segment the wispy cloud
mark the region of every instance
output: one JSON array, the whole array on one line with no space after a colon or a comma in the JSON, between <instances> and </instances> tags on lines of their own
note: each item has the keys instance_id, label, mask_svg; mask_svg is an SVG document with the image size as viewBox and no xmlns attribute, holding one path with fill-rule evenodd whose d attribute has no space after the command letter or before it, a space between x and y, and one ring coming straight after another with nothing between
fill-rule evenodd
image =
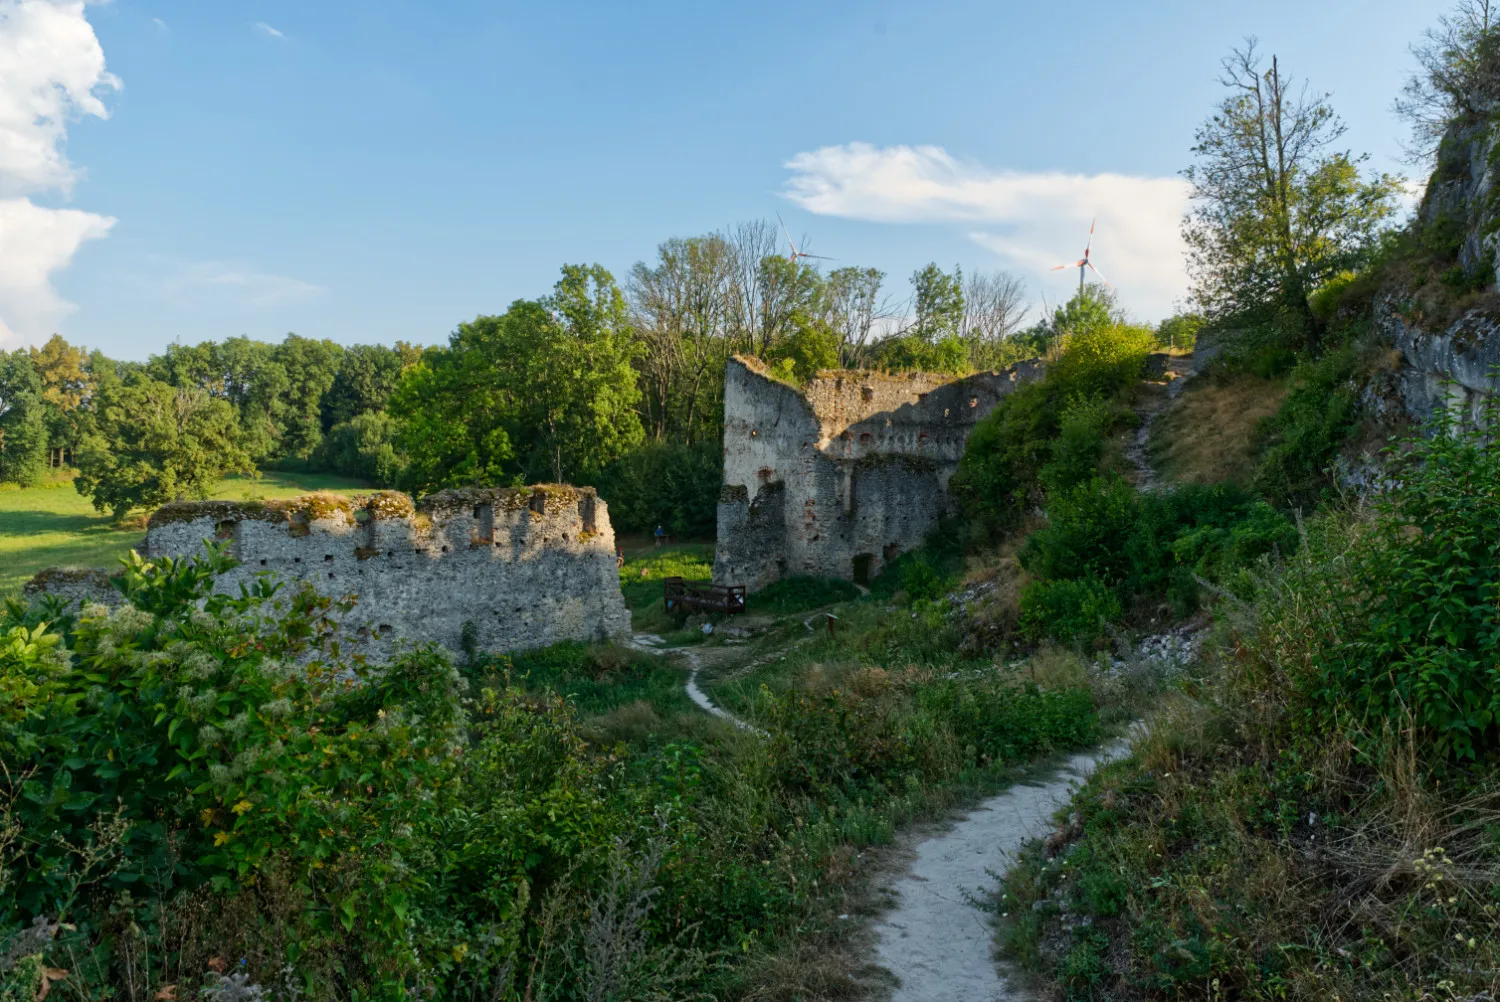
<instances>
[{"instance_id":1,"label":"wispy cloud","mask_svg":"<svg viewBox=\"0 0 1500 1002\"><path fill-rule=\"evenodd\" d=\"M169 30L168 24L160 17L153 17L152 21L160 30L165 31Z\"/></svg>"},{"instance_id":2,"label":"wispy cloud","mask_svg":"<svg viewBox=\"0 0 1500 1002\"><path fill-rule=\"evenodd\" d=\"M271 308L316 297L327 291L324 287L292 277L265 272L242 263L219 261L208 261L176 266L162 282L162 292L167 299L182 302L207 296L247 308Z\"/></svg>"},{"instance_id":3,"label":"wispy cloud","mask_svg":"<svg viewBox=\"0 0 1500 1002\"><path fill-rule=\"evenodd\" d=\"M253 29L269 37L280 39L284 39L286 37L283 32L263 21L253 22Z\"/></svg>"},{"instance_id":4,"label":"wispy cloud","mask_svg":"<svg viewBox=\"0 0 1500 1002\"><path fill-rule=\"evenodd\" d=\"M84 0L0 0L0 343L15 338L35 340L45 337L73 309L51 285L53 275L67 266L82 243L105 236L116 220L79 210L42 208L25 196L49 191L68 195L82 173L69 162L63 150L68 121L79 116L109 117L102 96L121 87L118 79L106 70L103 51L85 15Z\"/></svg>"},{"instance_id":5,"label":"wispy cloud","mask_svg":"<svg viewBox=\"0 0 1500 1002\"><path fill-rule=\"evenodd\" d=\"M1037 288L1050 299L1064 297L1077 272L1049 272L1051 267L1081 255L1092 219L1098 220L1093 257L1132 311L1148 319L1167 315L1187 288L1180 228L1189 190L1182 179L1169 177L1005 171L959 161L939 146L877 146L855 142L796 154L784 164L792 173L782 194L813 213L884 223L945 223L960 227L967 238L1001 258L1007 266L1030 273Z\"/></svg>"}]
</instances>

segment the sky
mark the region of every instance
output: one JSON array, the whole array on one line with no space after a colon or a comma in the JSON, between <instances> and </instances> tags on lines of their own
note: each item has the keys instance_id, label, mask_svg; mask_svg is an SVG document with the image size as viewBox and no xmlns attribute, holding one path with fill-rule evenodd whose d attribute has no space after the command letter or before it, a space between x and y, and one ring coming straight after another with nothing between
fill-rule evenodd
<instances>
[{"instance_id":1,"label":"sky","mask_svg":"<svg viewBox=\"0 0 1500 1002\"><path fill-rule=\"evenodd\" d=\"M1449 6L1447 0L1154 0L1086 5L1004 1L677 3L288 0L0 0L0 349L41 342L54 332L119 358L142 359L169 344L242 335L277 341L287 332L340 341L441 343L458 323L549 291L563 263L600 262L621 279L664 240L781 214L794 237L831 262L879 267L897 294L924 263L1017 273L1034 303L1058 303L1076 288L1077 272L1047 269L1078 257L1097 216L1092 258L1138 320L1166 317L1187 290L1179 234L1193 131L1222 96L1218 61L1248 35L1331 100L1349 127L1344 143L1377 170L1414 173L1401 159L1405 130L1390 106L1415 64L1407 49Z\"/></svg>"}]
</instances>

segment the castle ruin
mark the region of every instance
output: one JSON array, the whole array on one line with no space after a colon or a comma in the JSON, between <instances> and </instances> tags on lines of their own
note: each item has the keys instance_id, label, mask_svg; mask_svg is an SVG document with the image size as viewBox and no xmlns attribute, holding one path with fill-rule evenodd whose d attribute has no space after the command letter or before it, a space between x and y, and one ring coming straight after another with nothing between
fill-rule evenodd
<instances>
[{"instance_id":1,"label":"castle ruin","mask_svg":"<svg viewBox=\"0 0 1500 1002\"><path fill-rule=\"evenodd\" d=\"M327 597L355 596L356 603L339 623L344 645L374 658L382 658L396 641L435 641L457 652L468 646L488 652L540 647L566 640L591 641L628 634L630 621L619 587L614 538L605 503L589 488L541 486L524 488L446 490L427 496L415 505L405 493L384 491L352 499L320 493L286 501L250 502L205 501L168 504L150 516L145 556L188 556L202 552L206 540L224 541L240 565L217 578L216 591L237 594L240 585L267 571L292 586L305 582Z\"/></svg>"},{"instance_id":2,"label":"castle ruin","mask_svg":"<svg viewBox=\"0 0 1500 1002\"><path fill-rule=\"evenodd\" d=\"M1019 385L1042 375L1039 362L1023 362L1004 370L961 377L919 373L889 374L855 370L819 372L801 391L775 378L754 358L735 357L726 371L724 426L724 479L718 510L714 581L758 589L789 575L811 575L867 582L900 553L919 544L951 506L946 489L974 425Z\"/></svg>"}]
</instances>

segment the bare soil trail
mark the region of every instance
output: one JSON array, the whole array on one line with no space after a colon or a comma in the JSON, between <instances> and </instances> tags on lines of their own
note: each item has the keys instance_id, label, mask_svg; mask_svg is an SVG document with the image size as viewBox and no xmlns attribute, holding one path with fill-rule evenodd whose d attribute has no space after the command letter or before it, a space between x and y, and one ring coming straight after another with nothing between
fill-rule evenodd
<instances>
[{"instance_id":1,"label":"bare soil trail","mask_svg":"<svg viewBox=\"0 0 1500 1002\"><path fill-rule=\"evenodd\" d=\"M989 916L974 903L994 885L995 875L1010 867L1022 845L1051 831L1053 814L1070 799L1072 792L1099 765L1123 756L1129 747L1122 741L1070 758L1050 774L1014 786L982 802L948 830L917 842L912 848L910 865L891 885L895 906L878 921L874 930L876 962L899 980L891 1002L1001 1002L1031 998L1007 966L993 957L994 930Z\"/></svg>"},{"instance_id":2,"label":"bare soil trail","mask_svg":"<svg viewBox=\"0 0 1500 1002\"><path fill-rule=\"evenodd\" d=\"M1164 387L1152 385L1148 387L1145 401L1136 411L1142 422L1124 447L1124 457L1135 471L1135 485L1141 492L1148 492L1158 487L1158 477L1150 461L1148 452L1154 423L1170 403L1179 396L1189 382L1206 364L1217 351L1206 346L1190 355L1169 357L1165 372L1173 377Z\"/></svg>"},{"instance_id":3,"label":"bare soil trail","mask_svg":"<svg viewBox=\"0 0 1500 1002\"><path fill-rule=\"evenodd\" d=\"M706 712L749 732L764 735L761 730L716 705L698 685L699 675L704 666L702 653L690 647L667 647L661 637L651 634L633 634L627 644L634 649L659 656L681 655L687 663L688 675L685 685L685 691L691 701Z\"/></svg>"}]
</instances>

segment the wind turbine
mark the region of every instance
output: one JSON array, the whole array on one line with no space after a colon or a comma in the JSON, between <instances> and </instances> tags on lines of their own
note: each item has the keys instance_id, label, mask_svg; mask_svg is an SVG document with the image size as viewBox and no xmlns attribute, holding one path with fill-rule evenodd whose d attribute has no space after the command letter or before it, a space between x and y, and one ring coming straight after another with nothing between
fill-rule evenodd
<instances>
[{"instance_id":1,"label":"wind turbine","mask_svg":"<svg viewBox=\"0 0 1500 1002\"><path fill-rule=\"evenodd\" d=\"M1095 227L1096 219L1091 222L1089 237L1083 257L1075 262L1056 266L1049 270L1062 270L1073 267L1080 268L1080 280L1079 295L1082 296L1084 288L1085 274L1086 269L1092 269L1102 282L1107 286L1113 288L1110 284L1092 263L1090 259L1090 250Z\"/></svg>"},{"instance_id":2,"label":"wind turbine","mask_svg":"<svg viewBox=\"0 0 1500 1002\"><path fill-rule=\"evenodd\" d=\"M781 225L788 243L791 248L790 260L794 265L799 258L807 258L827 260L834 260L832 258L821 255L811 254L798 250L778 212L777 217L778 221Z\"/></svg>"}]
</instances>

